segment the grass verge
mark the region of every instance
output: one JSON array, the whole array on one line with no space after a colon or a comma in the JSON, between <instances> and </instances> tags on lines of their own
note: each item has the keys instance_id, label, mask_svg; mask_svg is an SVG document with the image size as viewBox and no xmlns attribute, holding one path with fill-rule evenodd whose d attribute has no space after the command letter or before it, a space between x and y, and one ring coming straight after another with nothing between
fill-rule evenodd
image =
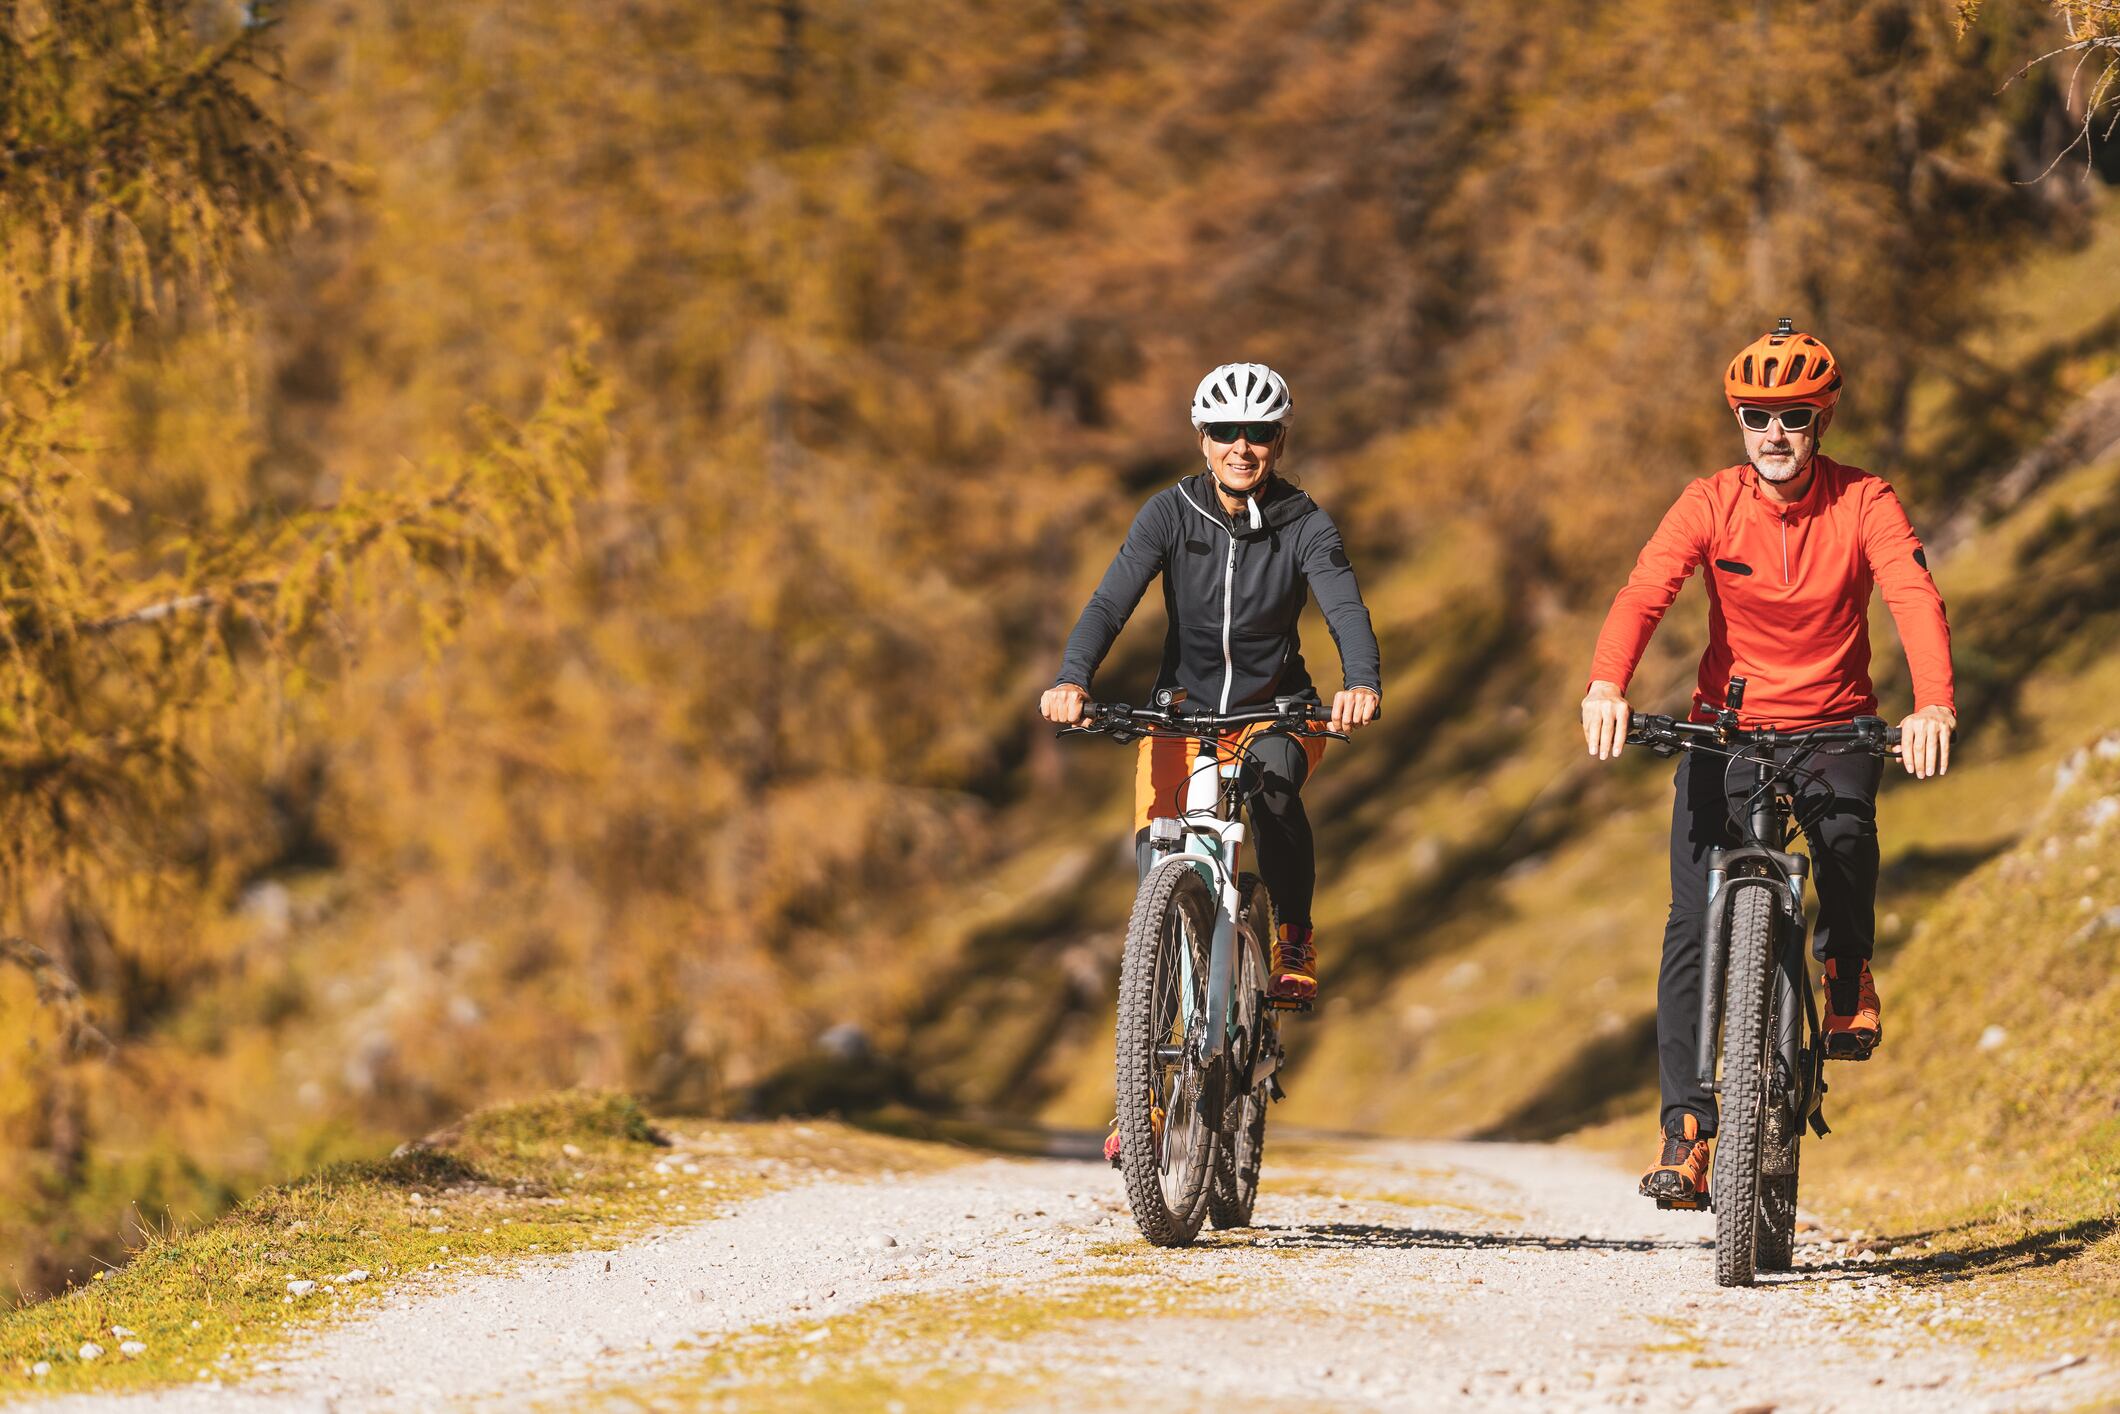
<instances>
[{"instance_id":1,"label":"grass verge","mask_svg":"<svg viewBox=\"0 0 2120 1414\"><path fill-rule=\"evenodd\" d=\"M255 1367L292 1332L354 1313L433 1275L577 1249L609 1246L647 1228L705 1218L733 1203L806 1178L934 1168L955 1161L952 1151L820 1124L656 1124L629 1098L608 1093L572 1092L486 1109L385 1159L336 1165L293 1183L266 1189L219 1220L194 1231L159 1234L119 1267L54 1298L0 1313L0 1392L113 1390L228 1378Z\"/></svg>"}]
</instances>

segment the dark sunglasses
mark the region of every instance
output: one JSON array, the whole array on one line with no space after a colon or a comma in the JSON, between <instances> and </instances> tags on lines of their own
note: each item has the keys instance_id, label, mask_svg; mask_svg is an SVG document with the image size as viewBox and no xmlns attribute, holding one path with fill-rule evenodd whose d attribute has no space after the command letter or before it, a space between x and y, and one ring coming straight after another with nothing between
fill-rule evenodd
<instances>
[{"instance_id":1,"label":"dark sunglasses","mask_svg":"<svg viewBox=\"0 0 2120 1414\"><path fill-rule=\"evenodd\" d=\"M1272 443L1280 434L1283 424L1276 422L1212 422L1203 425L1204 432L1217 443L1230 444L1242 439L1257 446Z\"/></svg>"},{"instance_id":2,"label":"dark sunglasses","mask_svg":"<svg viewBox=\"0 0 2120 1414\"><path fill-rule=\"evenodd\" d=\"M1817 409L1806 406L1775 408L1743 406L1737 409L1737 414L1745 429L1757 432L1766 431L1777 418L1785 431L1800 432L1810 429L1817 416Z\"/></svg>"}]
</instances>

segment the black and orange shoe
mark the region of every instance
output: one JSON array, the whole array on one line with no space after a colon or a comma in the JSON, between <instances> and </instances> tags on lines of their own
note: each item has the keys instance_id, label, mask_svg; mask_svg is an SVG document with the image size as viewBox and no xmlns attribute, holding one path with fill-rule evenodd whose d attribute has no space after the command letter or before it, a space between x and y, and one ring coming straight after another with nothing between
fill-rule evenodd
<instances>
[{"instance_id":1,"label":"black and orange shoe","mask_svg":"<svg viewBox=\"0 0 2120 1414\"><path fill-rule=\"evenodd\" d=\"M1826 1058L1858 1061L1867 1060L1881 1041L1881 1004L1867 960L1859 963L1855 975L1844 975L1849 965L1839 958L1826 961L1823 982L1826 1002L1823 1026Z\"/></svg>"},{"instance_id":2,"label":"black and orange shoe","mask_svg":"<svg viewBox=\"0 0 2120 1414\"><path fill-rule=\"evenodd\" d=\"M1279 927L1269 963L1267 995L1271 1005L1277 1009L1308 1011L1314 1004L1319 992L1313 928L1283 924Z\"/></svg>"},{"instance_id":3,"label":"black and orange shoe","mask_svg":"<svg viewBox=\"0 0 2120 1414\"><path fill-rule=\"evenodd\" d=\"M1666 1132L1659 1159L1644 1172L1638 1188L1642 1194L1656 1199L1659 1208L1696 1210L1710 1207L1709 1190L1710 1141L1700 1136L1697 1116L1686 1114L1681 1117L1678 1132Z\"/></svg>"}]
</instances>

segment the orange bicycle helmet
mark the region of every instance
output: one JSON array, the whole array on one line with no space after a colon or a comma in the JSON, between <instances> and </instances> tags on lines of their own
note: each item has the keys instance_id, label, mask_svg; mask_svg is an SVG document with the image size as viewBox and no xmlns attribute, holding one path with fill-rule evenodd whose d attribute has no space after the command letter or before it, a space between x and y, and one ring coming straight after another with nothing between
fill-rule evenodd
<instances>
[{"instance_id":1,"label":"orange bicycle helmet","mask_svg":"<svg viewBox=\"0 0 2120 1414\"><path fill-rule=\"evenodd\" d=\"M1842 386L1840 366L1828 348L1811 334L1795 331L1791 319L1781 318L1775 331L1763 336L1742 350L1729 366L1725 379L1726 397L1733 410L1741 404L1774 405L1806 404L1824 410L1837 404Z\"/></svg>"}]
</instances>

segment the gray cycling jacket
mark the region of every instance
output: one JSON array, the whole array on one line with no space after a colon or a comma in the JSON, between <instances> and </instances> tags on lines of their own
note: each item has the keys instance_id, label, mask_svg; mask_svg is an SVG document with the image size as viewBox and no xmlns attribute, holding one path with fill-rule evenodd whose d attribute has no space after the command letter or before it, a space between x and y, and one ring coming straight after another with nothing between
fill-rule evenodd
<instances>
[{"instance_id":1,"label":"gray cycling jacket","mask_svg":"<svg viewBox=\"0 0 2120 1414\"><path fill-rule=\"evenodd\" d=\"M1373 629L1336 524L1308 495L1275 476L1256 498L1261 525L1224 514L1209 473L1200 472L1153 496L1138 513L1123 544L1069 636L1057 682L1087 687L1152 579L1162 573L1168 629L1156 686L1182 688L1191 704L1220 711L1262 703L1279 696L1318 697L1300 653L1298 618L1309 594L1315 594L1339 649L1345 686L1381 690L1380 655Z\"/></svg>"}]
</instances>

